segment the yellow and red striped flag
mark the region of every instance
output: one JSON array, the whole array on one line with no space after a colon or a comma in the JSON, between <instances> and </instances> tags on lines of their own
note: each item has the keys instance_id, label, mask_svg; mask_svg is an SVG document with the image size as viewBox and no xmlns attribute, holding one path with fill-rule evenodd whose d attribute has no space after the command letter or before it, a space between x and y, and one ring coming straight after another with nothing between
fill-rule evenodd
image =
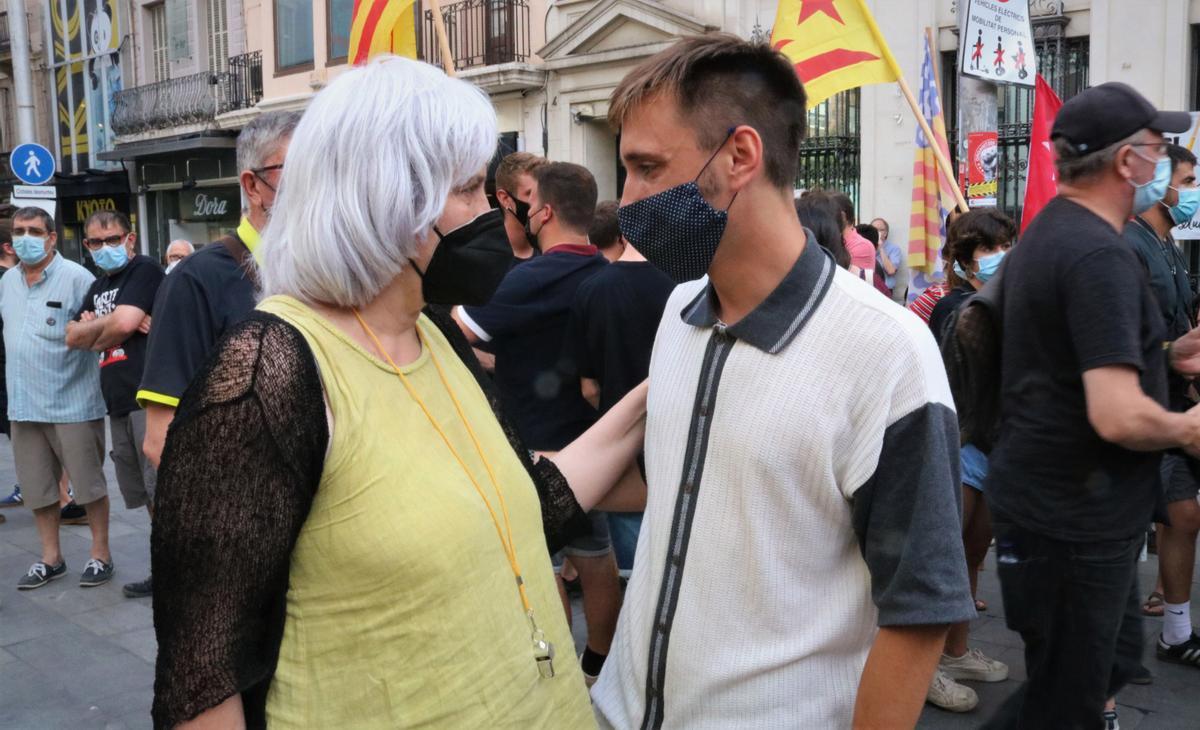
<instances>
[{"instance_id":1,"label":"yellow and red striped flag","mask_svg":"<svg viewBox=\"0 0 1200 730\"><path fill-rule=\"evenodd\" d=\"M770 45L794 62L797 74L804 84L810 108L838 92L870 84L898 81L899 68L870 12L862 0L780 0Z\"/></svg>"},{"instance_id":2,"label":"yellow and red striped flag","mask_svg":"<svg viewBox=\"0 0 1200 730\"><path fill-rule=\"evenodd\" d=\"M380 53L390 53L417 59L417 50L414 5L414 0L354 0L348 56L351 65L366 63L372 57Z\"/></svg>"},{"instance_id":3,"label":"yellow and red striped flag","mask_svg":"<svg viewBox=\"0 0 1200 730\"><path fill-rule=\"evenodd\" d=\"M933 132L934 140L929 140L918 125L916 139L909 241L908 265L915 272L919 269L926 277L914 276L913 288L923 287L927 277L940 270L940 256L945 234L944 223L947 212L942 200L955 200L954 183L939 171L932 145L936 145L949 160L949 151L946 129L928 37L924 39L924 56L921 69L921 86L918 98L921 111Z\"/></svg>"}]
</instances>

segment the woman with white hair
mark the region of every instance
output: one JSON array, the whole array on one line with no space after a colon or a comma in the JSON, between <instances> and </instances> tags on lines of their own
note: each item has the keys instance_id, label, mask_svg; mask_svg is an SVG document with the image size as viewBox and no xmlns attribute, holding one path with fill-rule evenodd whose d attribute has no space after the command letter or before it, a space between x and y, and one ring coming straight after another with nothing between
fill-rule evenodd
<instances>
[{"instance_id":1,"label":"woman with white hair","mask_svg":"<svg viewBox=\"0 0 1200 730\"><path fill-rule=\"evenodd\" d=\"M473 87L418 62L389 57L348 72L316 96L296 130L263 246L263 300L251 318L231 332L183 397L164 452L152 542L158 656L153 714L156 726L401 727L594 727L594 721L553 577L547 546L601 498L630 463L642 440L644 390L621 404L551 462L532 462L494 415L466 341L447 339L455 324L422 314L424 306L490 299L511 256L500 215L490 211L481 188L497 134L489 99Z\"/></svg>"}]
</instances>

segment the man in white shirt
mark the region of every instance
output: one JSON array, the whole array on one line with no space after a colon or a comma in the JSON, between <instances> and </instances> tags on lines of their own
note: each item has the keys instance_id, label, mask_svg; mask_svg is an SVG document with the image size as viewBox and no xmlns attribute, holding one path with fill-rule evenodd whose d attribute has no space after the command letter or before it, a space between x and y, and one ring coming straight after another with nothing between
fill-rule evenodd
<instances>
[{"instance_id":1,"label":"man in white shirt","mask_svg":"<svg viewBox=\"0 0 1200 730\"><path fill-rule=\"evenodd\" d=\"M792 187L805 121L805 94L791 65L778 53L727 34L683 39L630 73L613 94L609 121L621 131L621 156L628 173L619 215L622 233L637 250L679 283L667 305L652 353L646 444L649 497L637 557L613 647L592 697L603 725L621 728L912 727L920 713L948 624L974 617L961 543L957 423L938 350L922 322L837 266L798 222L792 203Z\"/></svg>"}]
</instances>

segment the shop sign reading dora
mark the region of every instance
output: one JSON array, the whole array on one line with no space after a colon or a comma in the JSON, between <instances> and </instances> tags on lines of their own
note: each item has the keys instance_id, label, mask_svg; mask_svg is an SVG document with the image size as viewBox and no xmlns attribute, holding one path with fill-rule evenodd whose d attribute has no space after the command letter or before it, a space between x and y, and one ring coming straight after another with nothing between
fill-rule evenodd
<instances>
[{"instance_id":1,"label":"shop sign reading dora","mask_svg":"<svg viewBox=\"0 0 1200 730\"><path fill-rule=\"evenodd\" d=\"M180 219L188 221L223 221L237 218L240 213L240 196L238 190L235 188L231 190L218 189L186 190L180 192Z\"/></svg>"}]
</instances>

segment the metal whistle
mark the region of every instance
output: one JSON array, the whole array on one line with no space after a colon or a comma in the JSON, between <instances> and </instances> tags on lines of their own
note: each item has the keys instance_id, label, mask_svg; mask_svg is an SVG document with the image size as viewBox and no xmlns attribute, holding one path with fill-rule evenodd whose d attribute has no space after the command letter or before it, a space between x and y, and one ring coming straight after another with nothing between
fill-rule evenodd
<instances>
[{"instance_id":1,"label":"metal whistle","mask_svg":"<svg viewBox=\"0 0 1200 730\"><path fill-rule=\"evenodd\" d=\"M534 655L538 670L542 678L547 679L552 679L555 675L555 671L553 662L555 655L555 649L553 644L540 636L534 638Z\"/></svg>"}]
</instances>

